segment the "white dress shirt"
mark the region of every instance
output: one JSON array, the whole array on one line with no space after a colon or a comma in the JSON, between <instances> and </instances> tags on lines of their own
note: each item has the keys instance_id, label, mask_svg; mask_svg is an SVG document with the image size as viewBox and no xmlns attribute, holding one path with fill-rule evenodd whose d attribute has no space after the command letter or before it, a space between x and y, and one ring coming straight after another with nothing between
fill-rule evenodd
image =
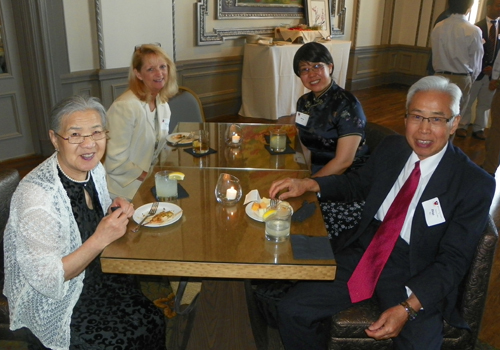
<instances>
[{"instance_id":1,"label":"white dress shirt","mask_svg":"<svg viewBox=\"0 0 500 350\"><path fill-rule=\"evenodd\" d=\"M400 235L408 244L410 244L411 230L413 215L423 192L431 177L445 153L447 147L445 146L441 151L436 154L421 161L420 162L420 166L421 176L416 191L410 204L408 210ZM375 216L376 220L383 221L392 203L414 168L414 163L420 159L413 151L395 183L382 204Z\"/></svg>"}]
</instances>

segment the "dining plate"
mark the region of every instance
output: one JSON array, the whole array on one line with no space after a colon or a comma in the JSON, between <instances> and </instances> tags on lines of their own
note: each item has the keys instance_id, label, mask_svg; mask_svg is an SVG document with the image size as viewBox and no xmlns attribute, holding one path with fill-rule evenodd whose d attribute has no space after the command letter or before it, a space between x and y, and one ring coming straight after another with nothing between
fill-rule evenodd
<instances>
[{"instance_id":1,"label":"dining plate","mask_svg":"<svg viewBox=\"0 0 500 350\"><path fill-rule=\"evenodd\" d=\"M252 206L254 202L251 202L246 205L245 210L246 214L251 218L256 221L260 222L264 222L263 218L259 216L256 212L252 210ZM292 211L292 215L293 213L293 208L288 204L289 205Z\"/></svg>"},{"instance_id":2,"label":"dining plate","mask_svg":"<svg viewBox=\"0 0 500 350\"><path fill-rule=\"evenodd\" d=\"M166 139L170 144L183 145L187 145L192 143L193 142L193 138L191 137L191 133L187 132L180 132L178 133L174 133L167 135Z\"/></svg>"},{"instance_id":3,"label":"dining plate","mask_svg":"<svg viewBox=\"0 0 500 350\"><path fill-rule=\"evenodd\" d=\"M174 223L179 220L182 216L182 209L178 206L172 203L166 202L160 202L157 210L156 215L164 211L172 211L174 214L173 218L167 219L160 223L150 224L146 223L144 226L147 227L160 227L170 225ZM142 206L136 209L133 218L136 223L140 223L142 220L148 213L154 203L150 203ZM145 220L147 222L150 220L149 218Z\"/></svg>"}]
</instances>

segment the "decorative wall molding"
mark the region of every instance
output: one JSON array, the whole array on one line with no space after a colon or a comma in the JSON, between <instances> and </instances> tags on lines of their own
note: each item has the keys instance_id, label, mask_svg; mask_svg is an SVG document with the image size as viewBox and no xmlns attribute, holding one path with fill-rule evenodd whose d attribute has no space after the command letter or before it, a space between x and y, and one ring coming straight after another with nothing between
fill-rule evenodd
<instances>
[{"instance_id":1,"label":"decorative wall molding","mask_svg":"<svg viewBox=\"0 0 500 350\"><path fill-rule=\"evenodd\" d=\"M220 29L214 28L212 33L207 32L206 27L206 18L209 14L208 7L213 8L213 4L209 6L209 2L214 0L200 0L197 4L197 45L213 45L222 44L227 39L235 39L246 35L253 34L267 36L274 36L274 27L259 27L237 28L228 28Z\"/></svg>"}]
</instances>

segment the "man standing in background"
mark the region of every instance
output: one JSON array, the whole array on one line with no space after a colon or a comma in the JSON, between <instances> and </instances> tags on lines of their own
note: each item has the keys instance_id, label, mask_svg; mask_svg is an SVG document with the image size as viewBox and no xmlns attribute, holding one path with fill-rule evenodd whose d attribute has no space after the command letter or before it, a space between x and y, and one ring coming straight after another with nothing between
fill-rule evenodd
<instances>
[{"instance_id":1,"label":"man standing in background","mask_svg":"<svg viewBox=\"0 0 500 350\"><path fill-rule=\"evenodd\" d=\"M473 4L473 0L449 0L449 10L451 14L448 18L436 24L431 35L432 44L433 66L436 75L444 76L459 87L463 94L460 103L461 110L466 106L472 84L481 72L483 53L483 47L481 31L478 27L468 22L465 15L469 12Z\"/></svg>"},{"instance_id":2,"label":"man standing in background","mask_svg":"<svg viewBox=\"0 0 500 350\"><path fill-rule=\"evenodd\" d=\"M486 17L475 24L481 29L484 42L484 54L482 62L482 71L472 85L467 105L461 114L462 118L459 127L456 132L457 137L467 137L467 129L471 121L472 111L472 106L477 98L476 115L472 128L472 137L482 140L485 140L484 128L486 127L487 119L486 113L490 108L492 99L494 92L489 89L489 85L491 78L492 67L500 47L498 18L500 17L500 0L488 0L486 4Z\"/></svg>"}]
</instances>

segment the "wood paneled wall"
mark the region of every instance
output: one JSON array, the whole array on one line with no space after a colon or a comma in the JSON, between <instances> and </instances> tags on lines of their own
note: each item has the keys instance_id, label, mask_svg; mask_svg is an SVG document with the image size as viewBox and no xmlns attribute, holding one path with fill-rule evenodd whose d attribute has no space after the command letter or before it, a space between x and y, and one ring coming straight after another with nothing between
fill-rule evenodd
<instances>
[{"instance_id":1,"label":"wood paneled wall","mask_svg":"<svg viewBox=\"0 0 500 350\"><path fill-rule=\"evenodd\" d=\"M366 88L392 83L410 85L421 77L426 75L426 69L430 50L426 48L402 45L380 45L380 46L356 48L351 49L346 85L346 89L355 91ZM207 120L220 116L237 114L241 104L241 80L243 57L238 56L208 59L183 61L177 62L178 78L178 83L191 89L198 94L202 102ZM127 89L128 68L121 68L87 72L81 72L69 74L62 79L67 91L74 93L82 93L100 97L105 107L109 107L114 100Z\"/></svg>"}]
</instances>

